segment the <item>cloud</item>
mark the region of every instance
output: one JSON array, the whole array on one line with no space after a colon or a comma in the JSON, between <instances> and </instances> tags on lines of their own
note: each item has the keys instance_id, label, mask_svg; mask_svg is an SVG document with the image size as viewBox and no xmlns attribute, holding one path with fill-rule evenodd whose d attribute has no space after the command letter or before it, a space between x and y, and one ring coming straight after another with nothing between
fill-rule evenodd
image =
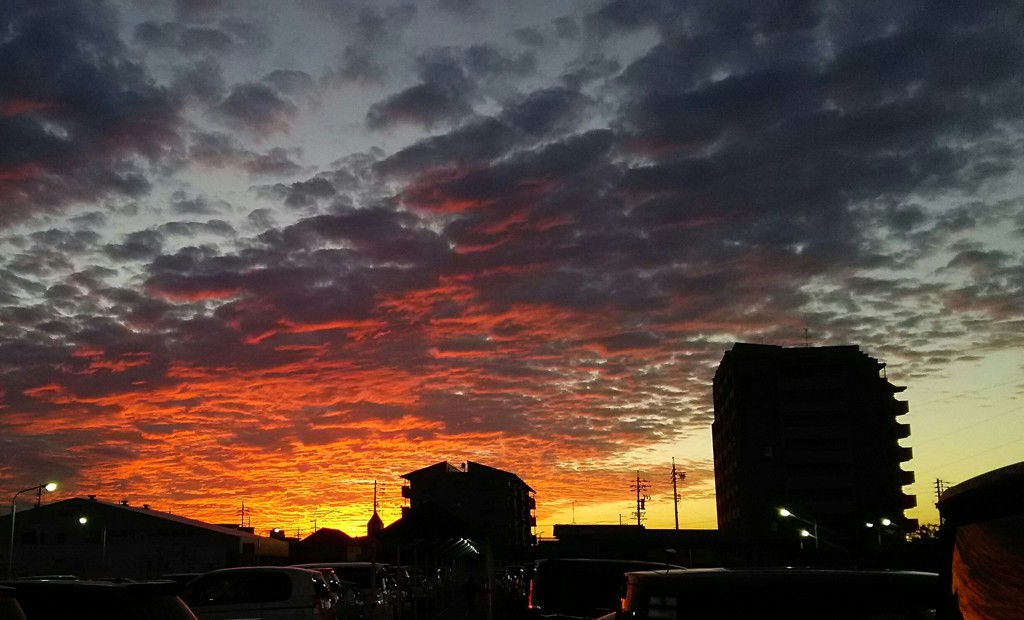
<instances>
[{"instance_id":1,"label":"cloud","mask_svg":"<svg viewBox=\"0 0 1024 620\"><path fill-rule=\"evenodd\" d=\"M58 208L73 202L99 200L109 195L135 197L148 192L150 185L144 175L146 166L159 164L177 144L178 104L171 93L153 84L142 67L130 60L118 37L116 13L103 2L88 6L73 4L35 4L24 10L9 9L0 14L6 36L0 56L0 90L6 93L5 99L24 102L15 108L9 105L0 117L0 141L9 146L0 157L0 195L5 203L0 222L9 223L35 211Z\"/></svg>"},{"instance_id":2,"label":"cloud","mask_svg":"<svg viewBox=\"0 0 1024 620\"><path fill-rule=\"evenodd\" d=\"M535 58L529 54L514 56L489 45L477 45L464 48L438 48L420 56L416 61L421 82L372 105L367 114L367 125L372 129L384 129L403 124L412 124L430 128L440 125L452 125L473 114L473 103L486 94L502 94L503 88L499 85L510 76L523 76L535 71Z\"/></svg>"},{"instance_id":3,"label":"cloud","mask_svg":"<svg viewBox=\"0 0 1024 620\"><path fill-rule=\"evenodd\" d=\"M134 480L207 516L224 510L182 480L224 485L265 498L314 491L296 486L295 461L330 476L377 478L452 455L518 470L545 493L569 493L579 478L610 503L621 478L648 456L636 446L662 446L706 436L712 416L707 386L723 351L737 340L792 344L853 342L890 363L893 378L934 376L948 364L1021 348L1024 286L1018 240L1024 227L1020 195L1022 37L1005 8L904 3L839 10L812 2L747 5L653 1L595 3L570 16L520 3L524 20L498 24L488 5L446 5L469 14L442 47L415 27L454 17L437 5L308 1L261 23L231 2L181 2L174 22L152 15L127 36L142 50L126 51L114 11L34 6L24 17L6 13L0 81L14 93L0 101L0 136L19 147L0 153L4 230L0 237L0 437L10 461L92 479ZM273 515L298 523L310 508L298 497ZM258 486L223 462L260 462ZM272 37L274 54L261 54L260 32ZM326 454L352 454L341 472ZM707 476L707 458L693 458L690 465Z\"/></svg>"},{"instance_id":4,"label":"cloud","mask_svg":"<svg viewBox=\"0 0 1024 620\"><path fill-rule=\"evenodd\" d=\"M302 155L301 149L293 148L273 147L262 153L249 150L242 146L230 135L218 132L195 132L190 135L188 154L191 159L200 164L217 168L235 167L245 171L253 178L284 177L295 175L305 170L298 162Z\"/></svg>"},{"instance_id":5,"label":"cloud","mask_svg":"<svg viewBox=\"0 0 1024 620\"><path fill-rule=\"evenodd\" d=\"M134 42L149 50L155 51L173 49L184 56L214 56L232 53L259 53L269 46L269 39L262 26L254 22L232 17L223 19L215 24L208 23L166 22L146 21L136 25L133 34Z\"/></svg>"},{"instance_id":6,"label":"cloud","mask_svg":"<svg viewBox=\"0 0 1024 620\"><path fill-rule=\"evenodd\" d=\"M278 132L285 132L289 129L291 120L298 112L298 107L270 87L256 83L249 83L235 86L226 98L210 110L212 116L234 130L246 132L257 137L265 137Z\"/></svg>"}]
</instances>

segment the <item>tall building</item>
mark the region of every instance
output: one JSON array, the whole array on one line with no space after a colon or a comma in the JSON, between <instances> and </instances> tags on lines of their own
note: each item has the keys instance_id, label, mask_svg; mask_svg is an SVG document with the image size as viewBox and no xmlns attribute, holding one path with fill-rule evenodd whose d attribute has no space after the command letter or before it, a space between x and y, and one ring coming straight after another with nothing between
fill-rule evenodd
<instances>
[{"instance_id":1,"label":"tall building","mask_svg":"<svg viewBox=\"0 0 1024 620\"><path fill-rule=\"evenodd\" d=\"M505 551L528 547L536 542L531 530L536 524L534 513L536 506L533 489L515 474L473 462L467 462L459 466L444 461L403 475L410 484L402 488L402 496L410 501L405 511L415 511L422 507L438 508L456 517L491 539L494 544Z\"/></svg>"},{"instance_id":2,"label":"tall building","mask_svg":"<svg viewBox=\"0 0 1024 620\"><path fill-rule=\"evenodd\" d=\"M839 548L866 545L896 531L870 528L905 528L917 525L904 517L904 510L916 506L916 497L903 493L903 487L914 482L914 475L900 466L912 458L912 449L898 444L910 434L909 426L896 420L908 411L908 403L893 396L905 389L887 381L884 364L853 346L786 348L778 346L737 343L724 356L715 375L713 390L715 417L712 428L719 530L734 540L750 542L795 540L801 529L818 529L818 537L807 544L827 543ZM780 508L786 508L796 517L780 517Z\"/></svg>"}]
</instances>

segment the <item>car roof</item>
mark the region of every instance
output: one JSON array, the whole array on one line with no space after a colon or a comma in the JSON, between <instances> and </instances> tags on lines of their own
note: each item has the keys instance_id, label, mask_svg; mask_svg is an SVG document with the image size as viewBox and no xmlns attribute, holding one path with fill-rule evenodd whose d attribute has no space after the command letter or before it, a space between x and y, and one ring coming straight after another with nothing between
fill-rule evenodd
<instances>
[{"instance_id":1,"label":"car roof","mask_svg":"<svg viewBox=\"0 0 1024 620\"><path fill-rule=\"evenodd\" d=\"M212 570L201 575L246 572L284 572L292 574L303 573L310 573L320 575L320 572L304 566L247 566L243 567L232 567Z\"/></svg>"},{"instance_id":2,"label":"car roof","mask_svg":"<svg viewBox=\"0 0 1024 620\"><path fill-rule=\"evenodd\" d=\"M866 586L872 583L884 584L904 581L909 582L916 582L933 580L939 578L937 573L915 571L900 571L865 569L831 569L779 567L777 568L704 568L643 571L633 571L626 573L630 583L645 584L668 584L727 583L737 585L747 583L752 584L791 583L795 581L810 583L862 583Z\"/></svg>"},{"instance_id":3,"label":"car roof","mask_svg":"<svg viewBox=\"0 0 1024 620\"><path fill-rule=\"evenodd\" d=\"M0 586L10 587L17 591L22 591L30 589L48 589L59 588L63 590L88 589L95 589L100 588L125 591L134 594L146 595L177 594L180 588L180 584L169 580L161 580L142 582L123 582L92 580L73 580L25 579L4 582L0 582Z\"/></svg>"}]
</instances>

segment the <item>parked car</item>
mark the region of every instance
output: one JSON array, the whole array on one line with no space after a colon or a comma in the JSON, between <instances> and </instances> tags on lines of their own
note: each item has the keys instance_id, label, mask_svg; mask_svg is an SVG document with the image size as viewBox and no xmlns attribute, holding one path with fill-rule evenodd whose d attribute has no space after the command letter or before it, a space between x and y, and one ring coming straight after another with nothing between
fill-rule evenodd
<instances>
[{"instance_id":1,"label":"parked car","mask_svg":"<svg viewBox=\"0 0 1024 620\"><path fill-rule=\"evenodd\" d=\"M762 620L920 620L934 617L939 583L939 574L907 571L815 569L805 568L761 568L739 569L712 568L662 571L631 572L626 575L626 591L619 611L601 620L748 620L753 617Z\"/></svg>"},{"instance_id":2,"label":"parked car","mask_svg":"<svg viewBox=\"0 0 1024 620\"><path fill-rule=\"evenodd\" d=\"M16 596L16 592L13 588L2 586L0 589L0 620L27 620Z\"/></svg>"},{"instance_id":3,"label":"parked car","mask_svg":"<svg viewBox=\"0 0 1024 620\"><path fill-rule=\"evenodd\" d=\"M333 620L335 612L329 587L319 571L290 567L240 567L214 570L196 577L183 588L181 596L200 620L225 620L239 618L257 620Z\"/></svg>"},{"instance_id":4,"label":"parked car","mask_svg":"<svg viewBox=\"0 0 1024 620\"><path fill-rule=\"evenodd\" d=\"M107 620L115 618L119 620L197 620L195 616L176 594L180 586L170 581L148 582L116 583L105 581L32 579L5 581L1 584L13 590L27 620L55 620L72 617L78 620ZM7 616L0 615L5 620Z\"/></svg>"},{"instance_id":5,"label":"parked car","mask_svg":"<svg viewBox=\"0 0 1024 620\"><path fill-rule=\"evenodd\" d=\"M611 559L555 558L538 560L534 565L527 595L527 611L530 618L541 619L563 620L584 618L591 619L616 610L619 606L621 592L627 572L681 567L648 561Z\"/></svg>"},{"instance_id":6,"label":"parked car","mask_svg":"<svg viewBox=\"0 0 1024 620\"><path fill-rule=\"evenodd\" d=\"M167 580L176 582L182 585L184 585L203 573L197 572L188 572L186 573L174 573L164 574L160 576L160 580Z\"/></svg>"},{"instance_id":7,"label":"parked car","mask_svg":"<svg viewBox=\"0 0 1024 620\"><path fill-rule=\"evenodd\" d=\"M360 620L360 607L357 603L358 597L353 583L339 580L334 568L321 567L313 570L317 570L322 574L330 590L336 618L340 620Z\"/></svg>"},{"instance_id":8,"label":"parked car","mask_svg":"<svg viewBox=\"0 0 1024 620\"><path fill-rule=\"evenodd\" d=\"M325 562L301 564L295 566L309 569L332 568L340 580L354 584L361 604L359 607L361 616L366 620L393 620L399 616L399 602L398 595L387 572L387 564L366 562Z\"/></svg>"},{"instance_id":9,"label":"parked car","mask_svg":"<svg viewBox=\"0 0 1024 620\"><path fill-rule=\"evenodd\" d=\"M954 486L942 493L937 505L942 519L940 541L944 555L941 570L942 580L938 618L948 620L1020 620L1024 609L1024 461L984 473Z\"/></svg>"}]
</instances>

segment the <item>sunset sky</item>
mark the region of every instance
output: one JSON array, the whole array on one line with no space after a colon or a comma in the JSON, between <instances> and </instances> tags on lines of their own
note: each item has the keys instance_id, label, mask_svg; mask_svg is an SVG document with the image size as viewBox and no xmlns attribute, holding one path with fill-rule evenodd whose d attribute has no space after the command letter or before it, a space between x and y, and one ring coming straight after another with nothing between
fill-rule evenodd
<instances>
[{"instance_id":1,"label":"sunset sky","mask_svg":"<svg viewBox=\"0 0 1024 620\"><path fill-rule=\"evenodd\" d=\"M679 511L683 527L715 528L711 380L724 352L738 341L790 346L855 344L882 361L910 404L911 446L919 507L907 515L933 522L935 479L954 483L1024 456L1024 8L1017 2L745 2L658 0L295 0L4 1L0 5L0 480L7 493L53 479L62 485L47 501L93 494L213 522L237 522L244 501L252 527L309 534L315 522L361 535L371 512L373 480L383 482L381 515L388 524L399 515L401 475L443 460L477 462L514 472L537 491L539 535L550 536L553 523L634 523L631 484L638 470L650 486L646 526L672 527L671 460L686 474Z\"/></svg>"}]
</instances>

